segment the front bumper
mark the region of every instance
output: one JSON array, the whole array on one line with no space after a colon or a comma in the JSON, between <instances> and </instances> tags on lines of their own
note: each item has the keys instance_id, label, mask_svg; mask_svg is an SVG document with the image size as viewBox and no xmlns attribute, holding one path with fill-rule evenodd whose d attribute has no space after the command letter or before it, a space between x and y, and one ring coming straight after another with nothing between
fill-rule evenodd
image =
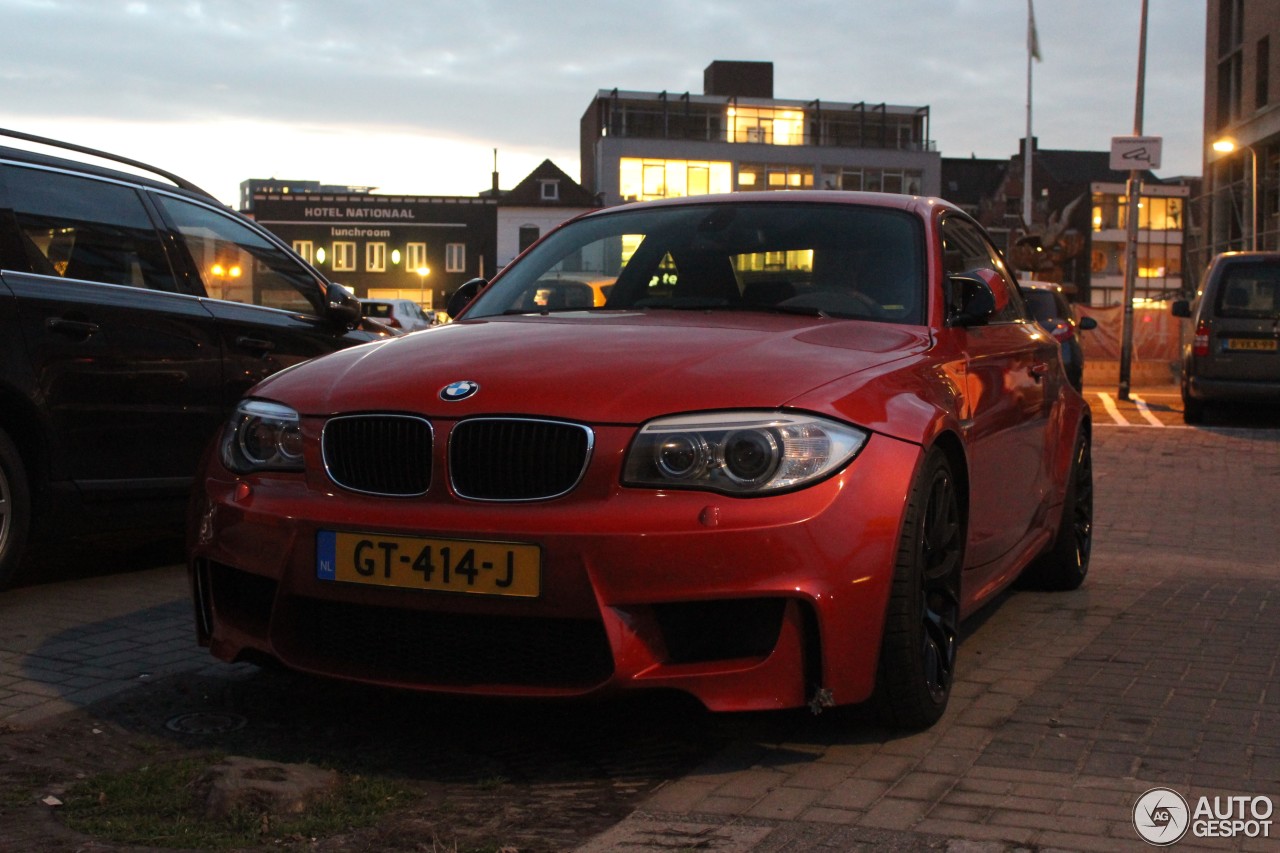
<instances>
[{"instance_id":1,"label":"front bumper","mask_svg":"<svg viewBox=\"0 0 1280 853\"><path fill-rule=\"evenodd\" d=\"M840 704L863 701L874 687L881 632L906 496L921 448L876 434L850 466L833 478L788 494L742 500L708 493L620 488L613 473L589 478L571 495L546 503L482 504L443 495L418 499L385 499L343 492L316 477L237 476L212 463L193 507L190 561L200 639L221 660L272 658L301 671L361 682L432 691L517 696L572 696L624 689L678 689L694 695L713 711L800 707L821 687ZM521 542L541 547L541 595L533 600L388 588L318 579L316 534L328 530Z\"/></svg>"}]
</instances>

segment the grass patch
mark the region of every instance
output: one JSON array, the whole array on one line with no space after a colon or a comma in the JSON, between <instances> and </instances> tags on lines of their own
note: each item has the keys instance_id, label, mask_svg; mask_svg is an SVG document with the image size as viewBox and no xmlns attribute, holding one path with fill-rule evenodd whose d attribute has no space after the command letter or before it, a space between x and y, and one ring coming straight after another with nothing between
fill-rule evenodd
<instances>
[{"instance_id":1,"label":"grass patch","mask_svg":"<svg viewBox=\"0 0 1280 853\"><path fill-rule=\"evenodd\" d=\"M198 784L206 770L221 760L221 755L204 755L157 763L118 773L105 774L80 782L66 792L61 817L70 828L94 838L120 844L193 849L220 849L272 842L308 840L374 824L383 816L408 804L416 796L408 788L389 779L359 776L344 777L335 791L315 802L300 815L270 815L241 809L222 819L207 817Z\"/></svg>"}]
</instances>

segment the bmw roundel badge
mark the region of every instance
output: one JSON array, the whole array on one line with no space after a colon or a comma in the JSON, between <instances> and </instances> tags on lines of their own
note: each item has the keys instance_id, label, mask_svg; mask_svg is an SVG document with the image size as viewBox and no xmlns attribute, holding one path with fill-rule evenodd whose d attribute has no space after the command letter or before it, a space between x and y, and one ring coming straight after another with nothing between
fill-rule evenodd
<instances>
[{"instance_id":1,"label":"bmw roundel badge","mask_svg":"<svg viewBox=\"0 0 1280 853\"><path fill-rule=\"evenodd\" d=\"M448 402L465 400L478 392L480 386L477 382L466 380L460 380L452 383L442 388L439 394L440 399Z\"/></svg>"}]
</instances>

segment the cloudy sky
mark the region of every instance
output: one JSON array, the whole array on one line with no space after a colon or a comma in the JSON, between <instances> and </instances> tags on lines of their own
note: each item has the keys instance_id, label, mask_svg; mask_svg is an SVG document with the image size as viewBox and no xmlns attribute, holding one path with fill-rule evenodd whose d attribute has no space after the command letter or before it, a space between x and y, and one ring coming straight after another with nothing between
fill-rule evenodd
<instances>
[{"instance_id":1,"label":"cloudy sky","mask_svg":"<svg viewBox=\"0 0 1280 853\"><path fill-rule=\"evenodd\" d=\"M0 126L65 139L153 163L187 177L228 203L236 203L239 181L252 177L311 179L416 194L471 195L489 186L495 148L503 187L510 188L546 157L578 177L578 119L601 88L701 94L704 68L714 59L772 61L775 97L930 106L932 139L943 156L1006 158L1015 152L1026 127L1027 0L466 0L0 0ZM1111 137L1133 133L1141 0L1039 0L1034 9L1042 59L1033 68L1033 130L1043 148L1109 150ZM1205 0L1153 0L1149 11L1144 133L1165 139L1161 176L1201 173Z\"/></svg>"}]
</instances>

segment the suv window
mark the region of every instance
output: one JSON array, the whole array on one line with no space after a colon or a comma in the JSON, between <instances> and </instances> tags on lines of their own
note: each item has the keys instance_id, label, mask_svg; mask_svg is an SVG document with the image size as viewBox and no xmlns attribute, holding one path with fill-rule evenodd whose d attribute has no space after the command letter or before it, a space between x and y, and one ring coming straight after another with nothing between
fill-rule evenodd
<instances>
[{"instance_id":1,"label":"suv window","mask_svg":"<svg viewBox=\"0 0 1280 853\"><path fill-rule=\"evenodd\" d=\"M1280 267L1258 264L1236 265L1227 269L1216 296L1215 309L1217 316L1225 318L1254 319L1272 319L1280 317Z\"/></svg>"},{"instance_id":2,"label":"suv window","mask_svg":"<svg viewBox=\"0 0 1280 853\"><path fill-rule=\"evenodd\" d=\"M241 222L208 207L157 193L154 197L182 235L207 293L212 298L316 315L323 313L323 301L318 282L290 254Z\"/></svg>"},{"instance_id":3,"label":"suv window","mask_svg":"<svg viewBox=\"0 0 1280 853\"><path fill-rule=\"evenodd\" d=\"M5 182L28 266L26 272L143 288L175 290L175 282L161 242L139 194L132 188L106 181L29 168L5 166Z\"/></svg>"}]
</instances>

